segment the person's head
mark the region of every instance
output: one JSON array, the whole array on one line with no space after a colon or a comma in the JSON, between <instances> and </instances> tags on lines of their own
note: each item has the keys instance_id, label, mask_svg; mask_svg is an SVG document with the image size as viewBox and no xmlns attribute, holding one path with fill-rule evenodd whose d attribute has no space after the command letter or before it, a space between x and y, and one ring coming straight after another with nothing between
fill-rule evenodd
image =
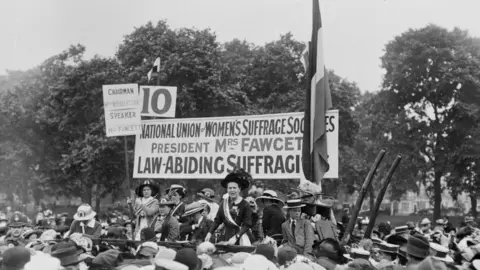
<instances>
[{"instance_id":1,"label":"person's head","mask_svg":"<svg viewBox=\"0 0 480 270\"><path fill-rule=\"evenodd\" d=\"M128 222L130 223L127 223L124 225L126 230L126 232L131 233L133 231L132 224L133 223Z\"/></svg>"},{"instance_id":2,"label":"person's head","mask_svg":"<svg viewBox=\"0 0 480 270\"><path fill-rule=\"evenodd\" d=\"M288 215L291 219L296 220L300 219L302 210L302 207L306 207L305 206L300 199L293 199L291 200L287 200L286 205L283 207L287 209L287 211Z\"/></svg>"},{"instance_id":3,"label":"person's head","mask_svg":"<svg viewBox=\"0 0 480 270\"><path fill-rule=\"evenodd\" d=\"M271 206L273 203L273 201L269 199L263 199L262 202L263 203L265 207Z\"/></svg>"},{"instance_id":4,"label":"person's head","mask_svg":"<svg viewBox=\"0 0 480 270\"><path fill-rule=\"evenodd\" d=\"M231 172L222 180L221 185L226 189L228 194L231 199L235 199L239 197L240 195L240 191L247 189L250 185L251 177L251 175L243 169L235 169Z\"/></svg>"},{"instance_id":5,"label":"person's head","mask_svg":"<svg viewBox=\"0 0 480 270\"><path fill-rule=\"evenodd\" d=\"M2 264L5 269L11 269L20 270L24 268L25 264L29 262L31 258L31 254L29 250L23 247L13 247L4 251Z\"/></svg>"},{"instance_id":6,"label":"person's head","mask_svg":"<svg viewBox=\"0 0 480 270\"><path fill-rule=\"evenodd\" d=\"M241 191L238 183L234 182L229 182L227 185L227 190L228 194L231 199L235 199L239 196L240 192Z\"/></svg>"},{"instance_id":7,"label":"person's head","mask_svg":"<svg viewBox=\"0 0 480 270\"><path fill-rule=\"evenodd\" d=\"M169 214L172 209L172 206L168 204L162 204L160 205L159 206L159 212L161 216L165 216Z\"/></svg>"},{"instance_id":8,"label":"person's head","mask_svg":"<svg viewBox=\"0 0 480 270\"><path fill-rule=\"evenodd\" d=\"M182 264L188 267L189 270L196 270L200 267L201 267L202 262L201 261L194 250L190 248L183 248L178 251L175 256L174 261Z\"/></svg>"},{"instance_id":9,"label":"person's head","mask_svg":"<svg viewBox=\"0 0 480 270\"><path fill-rule=\"evenodd\" d=\"M422 232L426 232L430 230L431 226L431 223L429 219L425 218L421 221L420 226L420 228Z\"/></svg>"},{"instance_id":10,"label":"person's head","mask_svg":"<svg viewBox=\"0 0 480 270\"><path fill-rule=\"evenodd\" d=\"M430 251L430 245L428 239L424 236L420 234L415 234L408 237L408 241L406 247L407 259L411 262L416 262L420 261L424 259L429 255Z\"/></svg>"},{"instance_id":11,"label":"person's head","mask_svg":"<svg viewBox=\"0 0 480 270\"><path fill-rule=\"evenodd\" d=\"M150 186L144 186L142 189L142 194L144 198L148 198L152 196L152 191Z\"/></svg>"},{"instance_id":12,"label":"person's head","mask_svg":"<svg viewBox=\"0 0 480 270\"><path fill-rule=\"evenodd\" d=\"M380 260L384 260L393 261L396 259L396 254L394 253L389 253L381 251L379 251L377 256L378 256L379 261Z\"/></svg>"},{"instance_id":13,"label":"person's head","mask_svg":"<svg viewBox=\"0 0 480 270\"><path fill-rule=\"evenodd\" d=\"M174 190L170 192L169 196L172 201L176 203L176 204L180 202L182 197L181 196L177 190Z\"/></svg>"},{"instance_id":14,"label":"person's head","mask_svg":"<svg viewBox=\"0 0 480 270\"><path fill-rule=\"evenodd\" d=\"M296 220L300 219L301 213L301 208L292 208L288 209L288 214L291 219Z\"/></svg>"},{"instance_id":15,"label":"person's head","mask_svg":"<svg viewBox=\"0 0 480 270\"><path fill-rule=\"evenodd\" d=\"M211 209L209 205L207 204L204 205L204 209L201 213L201 214L205 219L210 213Z\"/></svg>"},{"instance_id":16,"label":"person's head","mask_svg":"<svg viewBox=\"0 0 480 270\"><path fill-rule=\"evenodd\" d=\"M12 210L11 206L7 206L6 209L7 212L11 212Z\"/></svg>"},{"instance_id":17,"label":"person's head","mask_svg":"<svg viewBox=\"0 0 480 270\"><path fill-rule=\"evenodd\" d=\"M152 180L145 180L143 183L138 186L135 190L136 195L139 197L147 198L154 197L158 194L159 190L158 186L156 186Z\"/></svg>"},{"instance_id":18,"label":"person's head","mask_svg":"<svg viewBox=\"0 0 480 270\"><path fill-rule=\"evenodd\" d=\"M38 239L38 235L34 233L32 234L28 237L29 242L30 241L33 241L37 239Z\"/></svg>"},{"instance_id":19,"label":"person's head","mask_svg":"<svg viewBox=\"0 0 480 270\"><path fill-rule=\"evenodd\" d=\"M149 241L155 238L155 233L153 229L151 228L145 228L141 230L140 235L141 241Z\"/></svg>"}]
</instances>

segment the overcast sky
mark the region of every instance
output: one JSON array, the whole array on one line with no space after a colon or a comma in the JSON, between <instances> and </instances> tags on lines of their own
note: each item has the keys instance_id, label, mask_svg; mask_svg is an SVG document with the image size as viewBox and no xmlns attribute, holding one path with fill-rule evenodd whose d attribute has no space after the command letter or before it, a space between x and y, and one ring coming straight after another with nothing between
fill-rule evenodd
<instances>
[{"instance_id":1,"label":"overcast sky","mask_svg":"<svg viewBox=\"0 0 480 270\"><path fill-rule=\"evenodd\" d=\"M105 56L113 56L124 36L145 23L165 19L172 28L191 27L202 28L211 28L217 35L218 40L222 42L236 38L243 39L260 45L279 38L281 34L292 32L296 39L305 42L311 38L311 0L135 0L86 0L78 1L56 0L1 0L0 5L0 74L4 74L6 69L27 69L39 64L45 59L66 49L70 44L81 43L87 47L87 58L97 54ZM324 28L325 64L339 75L357 82L362 90L377 90L381 82L382 72L379 59L387 42L409 28L420 28L431 22L450 29L456 26L469 30L472 35L480 37L480 0L320 0Z\"/></svg>"}]
</instances>

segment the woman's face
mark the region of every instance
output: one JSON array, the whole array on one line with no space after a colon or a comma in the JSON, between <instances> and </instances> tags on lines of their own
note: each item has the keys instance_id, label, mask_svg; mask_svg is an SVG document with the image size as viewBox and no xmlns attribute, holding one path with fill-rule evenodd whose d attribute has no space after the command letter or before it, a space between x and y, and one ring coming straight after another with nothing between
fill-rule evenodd
<instances>
[{"instance_id":1,"label":"woman's face","mask_svg":"<svg viewBox=\"0 0 480 270\"><path fill-rule=\"evenodd\" d=\"M150 187L144 187L142 190L143 196L146 198L151 197L152 192Z\"/></svg>"},{"instance_id":2,"label":"woman's face","mask_svg":"<svg viewBox=\"0 0 480 270\"><path fill-rule=\"evenodd\" d=\"M131 233L132 231L132 225L130 224L128 224L124 227L126 227L127 232Z\"/></svg>"},{"instance_id":3,"label":"woman's face","mask_svg":"<svg viewBox=\"0 0 480 270\"><path fill-rule=\"evenodd\" d=\"M173 192L170 194L170 198L173 202L178 203L180 200L180 196L177 192Z\"/></svg>"},{"instance_id":4,"label":"woman's face","mask_svg":"<svg viewBox=\"0 0 480 270\"><path fill-rule=\"evenodd\" d=\"M32 241L36 240L38 237L36 234L31 234L33 235L30 235L28 239Z\"/></svg>"},{"instance_id":5,"label":"woman's face","mask_svg":"<svg viewBox=\"0 0 480 270\"><path fill-rule=\"evenodd\" d=\"M240 190L239 185L237 183L233 182L229 182L227 185L227 191L229 195L231 198L235 198L239 196Z\"/></svg>"}]
</instances>

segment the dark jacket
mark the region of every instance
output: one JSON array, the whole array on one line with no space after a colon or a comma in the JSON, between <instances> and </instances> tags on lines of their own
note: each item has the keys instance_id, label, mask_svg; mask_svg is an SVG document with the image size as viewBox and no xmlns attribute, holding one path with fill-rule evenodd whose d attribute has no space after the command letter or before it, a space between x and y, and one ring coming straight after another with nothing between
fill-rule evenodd
<instances>
[{"instance_id":1,"label":"dark jacket","mask_svg":"<svg viewBox=\"0 0 480 270\"><path fill-rule=\"evenodd\" d=\"M282 234L282 225L286 220L285 216L283 212L278 205L275 204L264 208L263 212L262 223L263 231L265 236L270 236L278 234Z\"/></svg>"},{"instance_id":2,"label":"dark jacket","mask_svg":"<svg viewBox=\"0 0 480 270\"><path fill-rule=\"evenodd\" d=\"M182 241L186 240L200 243L203 242L206 236L213 226L213 221L205 218L200 222L200 227L193 230L192 226L196 223L192 220L191 220L187 222L180 225L180 239L178 239Z\"/></svg>"}]
</instances>

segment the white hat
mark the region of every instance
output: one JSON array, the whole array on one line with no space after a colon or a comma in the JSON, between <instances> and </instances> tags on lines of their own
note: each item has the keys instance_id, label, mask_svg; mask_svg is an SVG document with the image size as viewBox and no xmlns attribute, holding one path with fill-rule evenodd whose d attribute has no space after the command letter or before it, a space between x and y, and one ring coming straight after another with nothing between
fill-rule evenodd
<instances>
[{"instance_id":1,"label":"white hat","mask_svg":"<svg viewBox=\"0 0 480 270\"><path fill-rule=\"evenodd\" d=\"M189 269L188 266L187 266L183 264L172 260L164 259L156 259L154 262L156 267L157 266L164 268L168 270L187 270Z\"/></svg>"},{"instance_id":2,"label":"white hat","mask_svg":"<svg viewBox=\"0 0 480 270\"><path fill-rule=\"evenodd\" d=\"M270 261L265 257L266 256L261 255L254 254L247 257L244 262L241 269L244 270L255 270L259 269L266 270L278 270L278 268Z\"/></svg>"},{"instance_id":3,"label":"white hat","mask_svg":"<svg viewBox=\"0 0 480 270\"><path fill-rule=\"evenodd\" d=\"M74 219L80 221L85 221L93 219L96 215L96 213L89 204L83 204L78 207L77 212L74 216Z\"/></svg>"},{"instance_id":4,"label":"white hat","mask_svg":"<svg viewBox=\"0 0 480 270\"><path fill-rule=\"evenodd\" d=\"M473 264L474 269L479 270L480 270L480 259L477 259L472 261L472 266Z\"/></svg>"},{"instance_id":5,"label":"white hat","mask_svg":"<svg viewBox=\"0 0 480 270\"><path fill-rule=\"evenodd\" d=\"M422 218L421 225L431 224L429 223L431 223L429 219L428 218L424 218L423 220Z\"/></svg>"},{"instance_id":6,"label":"white hat","mask_svg":"<svg viewBox=\"0 0 480 270\"><path fill-rule=\"evenodd\" d=\"M452 263L453 261L453 259L448 255L449 249L443 246L436 243L432 243L432 241L430 244L430 248L435 251L436 254L432 256L434 258L448 263Z\"/></svg>"},{"instance_id":7,"label":"white hat","mask_svg":"<svg viewBox=\"0 0 480 270\"><path fill-rule=\"evenodd\" d=\"M353 248L350 250L350 254L344 254L344 257L351 260L358 258L362 258L368 260L368 259L370 256L370 252L362 248Z\"/></svg>"},{"instance_id":8,"label":"white hat","mask_svg":"<svg viewBox=\"0 0 480 270\"><path fill-rule=\"evenodd\" d=\"M301 201L303 200L297 199L291 199L293 200L288 200L287 199L286 204L283 208L291 209L294 208L301 208L307 206Z\"/></svg>"},{"instance_id":9,"label":"white hat","mask_svg":"<svg viewBox=\"0 0 480 270\"><path fill-rule=\"evenodd\" d=\"M361 224L366 225L368 225L370 221L368 217L365 217L365 218L361 220Z\"/></svg>"},{"instance_id":10,"label":"white hat","mask_svg":"<svg viewBox=\"0 0 480 270\"><path fill-rule=\"evenodd\" d=\"M276 192L272 190L267 190L263 192L262 196L261 196L255 199L257 200L261 200L264 199L269 200L273 200L278 202L282 204L283 206L284 202L280 199L279 199Z\"/></svg>"}]
</instances>

